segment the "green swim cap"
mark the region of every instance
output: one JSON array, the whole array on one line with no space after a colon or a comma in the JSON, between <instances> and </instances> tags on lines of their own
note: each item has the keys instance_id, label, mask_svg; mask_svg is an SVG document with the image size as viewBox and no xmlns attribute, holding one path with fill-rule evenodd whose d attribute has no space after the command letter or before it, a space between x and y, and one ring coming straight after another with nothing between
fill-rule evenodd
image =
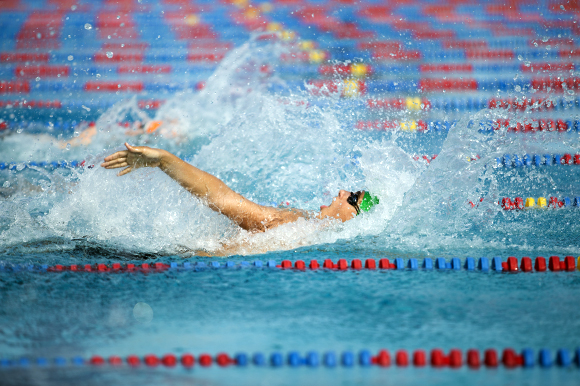
<instances>
[{"instance_id":1,"label":"green swim cap","mask_svg":"<svg viewBox=\"0 0 580 386\"><path fill-rule=\"evenodd\" d=\"M360 210L363 211L368 212L374 205L379 204L379 200L377 196L372 196L370 193L365 191L365 193L362 201L360 205L359 206Z\"/></svg>"}]
</instances>

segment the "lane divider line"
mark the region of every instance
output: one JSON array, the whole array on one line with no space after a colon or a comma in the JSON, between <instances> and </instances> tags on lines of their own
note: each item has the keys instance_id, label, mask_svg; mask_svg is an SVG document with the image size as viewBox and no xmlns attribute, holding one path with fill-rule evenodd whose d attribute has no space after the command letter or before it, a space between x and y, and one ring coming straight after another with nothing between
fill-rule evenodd
<instances>
[{"instance_id":1,"label":"lane divider line","mask_svg":"<svg viewBox=\"0 0 580 386\"><path fill-rule=\"evenodd\" d=\"M574 197L573 201L568 197L563 197L561 201L556 197L551 196L548 203L545 197L540 197L536 200L531 197L526 198L524 203L523 197L515 197L513 201L508 197L504 197L497 203L502 206L503 210L518 210L539 208L540 209L551 208L555 209L563 207L567 208L574 207L580 207L580 197Z\"/></svg>"},{"instance_id":2,"label":"lane divider line","mask_svg":"<svg viewBox=\"0 0 580 386\"><path fill-rule=\"evenodd\" d=\"M336 263L329 259L324 260L321 266L317 260L313 259L307 263L302 260L291 261L286 259L278 263L272 259L265 263L259 260L253 262L243 261L239 262L229 261L221 262L217 261L192 263L188 262L181 263L173 262L167 264L162 262L137 264L131 263L126 264L114 263L109 265L101 263L97 264L69 265L55 264L57 265L12 264L0 261L0 272L43 272L60 273L65 272L80 273L84 272L103 273L117 273L132 272L149 273L171 271L193 271L198 272L207 270L224 269L237 270L235 269L264 268L282 270L311 271L320 269L333 271L360 270L391 270L402 271L431 270L442 271L447 270L458 271L462 270L487 272L491 271L502 272L545 272L549 270L553 272L564 271L570 272L580 270L580 257L566 256L562 259L558 256L551 256L547 259L541 256L536 257L534 261L529 257L525 256L519 260L513 256L509 256L505 262L501 257L488 258L484 257L477 259L468 256L464 261L456 257L447 260L443 257L435 258L425 258L421 261L414 258L407 259L395 258L392 262L387 258L382 258L377 261L373 259L367 259L363 262L359 259L354 259L349 262L345 259L339 259Z\"/></svg>"},{"instance_id":3,"label":"lane divider line","mask_svg":"<svg viewBox=\"0 0 580 386\"><path fill-rule=\"evenodd\" d=\"M458 369L465 366L474 369L504 367L510 369L519 368L532 368L536 366L543 368L557 367L562 368L580 367L580 347L573 351L563 348L557 350L555 355L547 348L540 349L537 354L530 348L523 349L519 354L512 348L504 348L500 357L495 349L487 349L483 351L469 348L465 353L455 347L446 354L442 349L435 348L428 352L419 348L410 354L405 350L397 350L392 358L390 351L384 349L380 350L374 355L368 350L360 350L357 355L351 351L344 351L338 355L333 351L322 352L310 351L303 355L294 350L285 355L280 352L274 352L267 356L260 351L251 355L241 352L231 356L225 353L219 353L215 356L205 353L200 354L196 357L188 352L179 356L169 353L160 357L153 354L148 354L143 356L129 355L124 358L113 354L107 358L97 355L86 358L79 356L71 358L58 357L51 359L40 357L34 358L0 359L0 370L14 368L83 366L104 367L102 366L115 367L128 366L133 368L162 366L172 368L180 365L188 369L198 366L209 367L215 364L221 367L235 366L244 367L251 365L258 367L281 367L285 365L292 368L324 366L328 368L361 366L366 367L375 366L385 368L392 366L403 367L426 367Z\"/></svg>"}]
</instances>

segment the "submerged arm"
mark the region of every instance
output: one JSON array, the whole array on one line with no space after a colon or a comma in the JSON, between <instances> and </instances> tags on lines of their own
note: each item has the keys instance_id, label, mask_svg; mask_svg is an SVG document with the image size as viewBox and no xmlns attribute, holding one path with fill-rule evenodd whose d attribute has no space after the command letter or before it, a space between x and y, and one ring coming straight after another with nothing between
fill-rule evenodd
<instances>
[{"instance_id":1,"label":"submerged arm","mask_svg":"<svg viewBox=\"0 0 580 386\"><path fill-rule=\"evenodd\" d=\"M264 230L287 222L294 221L300 216L293 212L285 212L272 208L259 205L245 198L231 189L222 181L216 177L189 164L172 154L164 150L145 147L133 147L126 143L127 150L117 152L105 158L102 167L109 169L126 167L117 175L121 176L130 172L134 169L141 167L158 167L170 177L177 182L190 193L205 201L210 208L225 215L245 230Z\"/></svg>"}]
</instances>

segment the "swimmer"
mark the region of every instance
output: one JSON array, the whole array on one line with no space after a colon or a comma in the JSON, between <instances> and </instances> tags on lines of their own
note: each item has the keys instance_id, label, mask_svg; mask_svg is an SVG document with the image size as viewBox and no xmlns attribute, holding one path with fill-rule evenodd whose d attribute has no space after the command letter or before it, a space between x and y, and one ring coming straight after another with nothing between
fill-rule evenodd
<instances>
[{"instance_id":1,"label":"swimmer","mask_svg":"<svg viewBox=\"0 0 580 386\"><path fill-rule=\"evenodd\" d=\"M146 123L138 121L136 121L133 128L126 131L125 134L129 136L135 136L145 134L163 135L165 137L170 138L178 136L178 134L175 130L175 127L179 124L179 120L173 119L166 122L160 120L156 120L150 121Z\"/></svg>"},{"instance_id":2,"label":"swimmer","mask_svg":"<svg viewBox=\"0 0 580 386\"><path fill-rule=\"evenodd\" d=\"M90 122L88 127L80 132L78 136L68 140L59 140L58 145L60 149L64 149L68 146L71 147L84 146L88 146L92 141L94 137L97 133L97 128L95 122Z\"/></svg>"},{"instance_id":3,"label":"swimmer","mask_svg":"<svg viewBox=\"0 0 580 386\"><path fill-rule=\"evenodd\" d=\"M125 135L130 136L162 136L167 139L175 139L178 143L185 138L177 129L179 122L177 119L173 119L166 122L159 120L155 120L147 122L135 121L132 129L125 130ZM80 131L79 136L66 140L59 140L58 143L59 148L64 149L68 146L70 147L87 146L91 144L97 133L97 127L94 122L90 122L87 128Z\"/></svg>"},{"instance_id":4,"label":"swimmer","mask_svg":"<svg viewBox=\"0 0 580 386\"><path fill-rule=\"evenodd\" d=\"M101 165L106 169L125 168L119 172L117 176L123 176L138 168L145 167L159 168L189 192L200 199L212 209L226 216L243 229L252 232L262 232L280 225L296 221L301 218L316 218L321 219L332 218L344 222L353 218L363 211L367 211L380 201L363 190L355 193L341 190L329 206L321 206L319 214L295 209L283 209L259 205L245 198L231 189L218 178L189 164L167 151L143 146L135 147L125 143L127 150L119 151L106 157Z\"/></svg>"}]
</instances>

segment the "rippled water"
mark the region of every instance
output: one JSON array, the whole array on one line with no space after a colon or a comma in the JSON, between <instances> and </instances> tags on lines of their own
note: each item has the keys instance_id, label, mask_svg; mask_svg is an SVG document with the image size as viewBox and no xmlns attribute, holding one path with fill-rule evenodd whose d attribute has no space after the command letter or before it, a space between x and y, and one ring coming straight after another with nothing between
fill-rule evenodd
<instances>
[{"instance_id":1,"label":"rippled water","mask_svg":"<svg viewBox=\"0 0 580 386\"><path fill-rule=\"evenodd\" d=\"M366 189L379 196L382 203L369 213L341 225L302 220L258 235L239 230L228 219L211 211L158 170L142 169L121 178L99 167L49 172L39 169L6 172L0 205L0 259L7 263L64 264L208 260L191 256L198 250L212 252L231 239L248 243L231 258L236 261L357 258L578 255L579 236L578 209L503 211L496 203L502 197L575 196L580 190L577 166L517 168L496 168L496 158L507 154L579 152L577 133L540 133L532 135L478 132L479 122L500 118L523 120L529 112L484 111L462 114L447 134L380 133L353 129L352 122L368 114L355 99L313 97L305 87L293 88L274 75L261 70L263 64L285 47L250 43L228 56L201 92L174 95L152 118L173 121L173 134L164 138L129 138L134 143L167 148L202 169L214 174L238 192L259 203L297 207L313 211L330 202L339 189ZM580 319L574 303L579 281L576 273L486 274L479 272L284 272L252 269L245 271L221 271L144 274L0 273L0 345L3 356L110 355L180 352L331 350L443 348L575 348ZM192 377L200 384L226 383L233 374L247 384L335 383L336 378L361 384L402 383L426 381L434 384L500 382L572 384L578 380L575 372L457 371L364 369L302 372L251 369L195 370ZM151 118L131 99L115 106L97 119L99 131L90 147L59 149L53 137L30 134L13 135L0 143L0 151L15 161L77 159L96 165L127 138L116 121ZM13 383L33 382L33 376L47 383L103 383L122 380L124 384L191 381L187 371L142 372L77 369L62 376L58 373L11 371ZM142 323L131 312L139 301L150 305L153 321ZM413 159L416 154L439 154L429 165ZM386 112L383 118L413 118L411 114ZM467 203L483 200L476 209ZM273 86L282 87L284 92L271 92Z\"/></svg>"}]
</instances>

